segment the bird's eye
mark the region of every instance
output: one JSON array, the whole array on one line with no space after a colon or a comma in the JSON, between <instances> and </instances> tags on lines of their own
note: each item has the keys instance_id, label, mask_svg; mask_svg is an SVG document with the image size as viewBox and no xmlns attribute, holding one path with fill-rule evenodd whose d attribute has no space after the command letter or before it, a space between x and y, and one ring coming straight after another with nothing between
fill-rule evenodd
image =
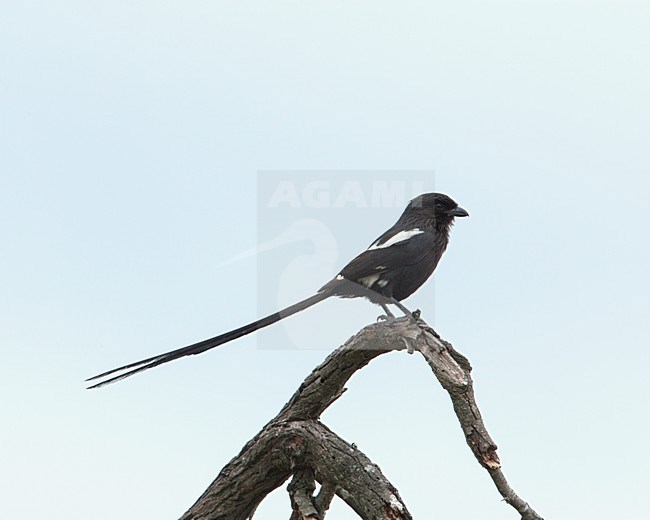
<instances>
[{"instance_id":1,"label":"bird's eye","mask_svg":"<svg viewBox=\"0 0 650 520\"><path fill-rule=\"evenodd\" d=\"M436 208L440 208L439 209L443 207L442 203L440 202L438 202L435 204Z\"/></svg>"}]
</instances>

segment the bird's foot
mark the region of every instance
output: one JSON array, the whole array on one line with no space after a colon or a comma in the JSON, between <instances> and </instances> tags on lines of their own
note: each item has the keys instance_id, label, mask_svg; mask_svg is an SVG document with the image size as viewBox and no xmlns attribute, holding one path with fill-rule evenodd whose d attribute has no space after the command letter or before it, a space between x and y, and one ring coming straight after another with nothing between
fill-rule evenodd
<instances>
[{"instance_id":1,"label":"bird's foot","mask_svg":"<svg viewBox=\"0 0 650 520\"><path fill-rule=\"evenodd\" d=\"M417 321L420 319L421 315L421 311L418 309L417 309L411 313L411 317L416 321Z\"/></svg>"},{"instance_id":2,"label":"bird's foot","mask_svg":"<svg viewBox=\"0 0 650 520\"><path fill-rule=\"evenodd\" d=\"M381 315L377 317L377 322L383 321L387 323L391 323L392 322L396 319L394 315L390 314L391 315Z\"/></svg>"}]
</instances>

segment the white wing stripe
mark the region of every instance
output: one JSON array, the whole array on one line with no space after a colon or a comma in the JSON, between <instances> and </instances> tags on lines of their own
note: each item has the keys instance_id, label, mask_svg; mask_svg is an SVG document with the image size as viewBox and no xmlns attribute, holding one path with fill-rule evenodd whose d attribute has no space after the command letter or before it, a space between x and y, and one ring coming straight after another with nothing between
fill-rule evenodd
<instances>
[{"instance_id":1,"label":"white wing stripe","mask_svg":"<svg viewBox=\"0 0 650 520\"><path fill-rule=\"evenodd\" d=\"M373 243L367 250L373 250L377 249L386 248L408 240L412 237L425 232L417 228L416 228L411 230L401 231L392 237L382 244L378 244L378 242Z\"/></svg>"}]
</instances>

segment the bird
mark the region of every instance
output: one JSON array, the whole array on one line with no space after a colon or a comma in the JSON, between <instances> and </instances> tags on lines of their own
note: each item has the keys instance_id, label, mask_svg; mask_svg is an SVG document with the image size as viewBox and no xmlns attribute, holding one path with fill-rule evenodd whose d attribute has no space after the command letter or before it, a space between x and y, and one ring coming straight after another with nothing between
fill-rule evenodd
<instances>
[{"instance_id":1,"label":"bird","mask_svg":"<svg viewBox=\"0 0 650 520\"><path fill-rule=\"evenodd\" d=\"M126 378L148 369L191 355L197 355L271 325L331 297L352 298L365 298L375 304L380 305L385 313L382 317L388 320L396 318L387 305L395 305L407 316L414 316L401 302L420 288L433 273L448 245L451 228L456 217L468 217L469 213L450 197L441 193L424 193L411 200L395 224L370 244L368 248L353 259L332 279L320 288L315 294L284 309L246 325L205 340L113 369L89 378L87 382L102 380L87 387L94 389Z\"/></svg>"}]
</instances>

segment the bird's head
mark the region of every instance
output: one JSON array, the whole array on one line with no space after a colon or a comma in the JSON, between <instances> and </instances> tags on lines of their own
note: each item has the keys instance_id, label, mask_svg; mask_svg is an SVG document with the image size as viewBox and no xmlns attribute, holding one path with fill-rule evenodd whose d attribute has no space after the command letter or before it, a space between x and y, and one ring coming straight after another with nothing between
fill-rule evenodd
<instances>
[{"instance_id":1,"label":"bird's head","mask_svg":"<svg viewBox=\"0 0 650 520\"><path fill-rule=\"evenodd\" d=\"M451 224L455 217L468 217L469 213L448 196L440 193L427 193L418 196L410 202L406 209L405 214L417 218L422 218L434 220L437 224Z\"/></svg>"}]
</instances>

